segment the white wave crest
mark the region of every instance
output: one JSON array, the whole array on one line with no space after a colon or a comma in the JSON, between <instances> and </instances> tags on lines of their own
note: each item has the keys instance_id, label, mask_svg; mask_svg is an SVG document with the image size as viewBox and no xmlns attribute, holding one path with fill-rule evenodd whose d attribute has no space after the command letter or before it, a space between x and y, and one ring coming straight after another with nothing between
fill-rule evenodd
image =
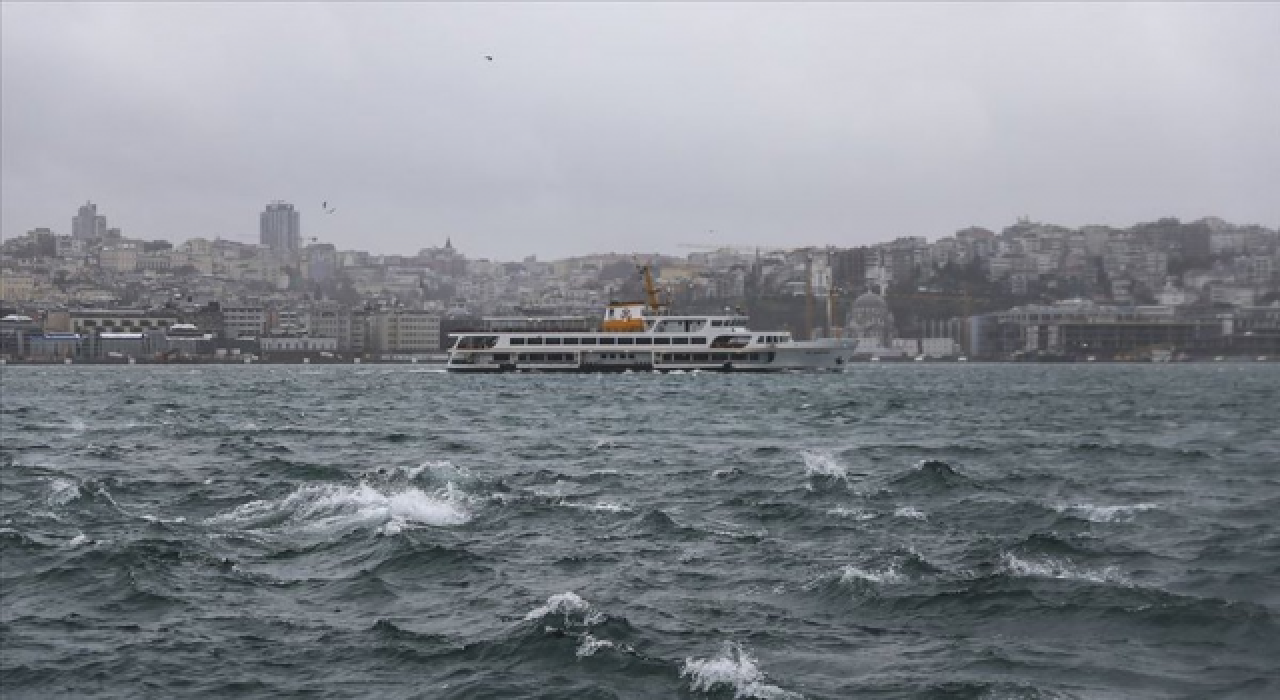
<instances>
[{"instance_id":1,"label":"white wave crest","mask_svg":"<svg viewBox=\"0 0 1280 700\"><path fill-rule=\"evenodd\" d=\"M1055 506L1055 510L1065 514L1076 516L1095 522L1124 522L1131 521L1137 513L1157 509L1158 505L1151 503L1143 503L1127 505L1119 505L1103 506L1084 503L1071 504Z\"/></svg>"},{"instance_id":2,"label":"white wave crest","mask_svg":"<svg viewBox=\"0 0 1280 700\"><path fill-rule=\"evenodd\" d=\"M617 513L632 512L632 508L626 505L614 502L604 501L592 503L577 503L563 502L561 505L572 508L596 512L604 512Z\"/></svg>"},{"instance_id":3,"label":"white wave crest","mask_svg":"<svg viewBox=\"0 0 1280 700\"><path fill-rule=\"evenodd\" d=\"M147 514L142 514L138 516L144 520L154 523L177 524L181 524L186 522L186 518L183 516L179 516L172 518L165 518Z\"/></svg>"},{"instance_id":4,"label":"white wave crest","mask_svg":"<svg viewBox=\"0 0 1280 700\"><path fill-rule=\"evenodd\" d=\"M828 514L843 518L847 518L859 521L864 521L873 519L880 516L878 513L855 507L851 508L842 506L839 506L828 511Z\"/></svg>"},{"instance_id":5,"label":"white wave crest","mask_svg":"<svg viewBox=\"0 0 1280 700\"><path fill-rule=\"evenodd\" d=\"M79 533L73 538L67 542L66 547L72 548L91 543L91 540L83 533Z\"/></svg>"},{"instance_id":6,"label":"white wave crest","mask_svg":"<svg viewBox=\"0 0 1280 700\"><path fill-rule=\"evenodd\" d=\"M363 482L355 486L335 484L304 485L282 499L253 501L242 505L227 513L213 516L204 522L209 525L231 525L251 529L295 528L308 530L337 531L363 527L373 527L386 534L394 534L410 524L419 524L440 527L461 525L471 521L466 495L451 484L430 494L414 487L387 493Z\"/></svg>"},{"instance_id":7,"label":"white wave crest","mask_svg":"<svg viewBox=\"0 0 1280 700\"><path fill-rule=\"evenodd\" d=\"M896 517L920 520L926 520L927 516L924 512L912 506L903 506L896 508L893 514Z\"/></svg>"},{"instance_id":8,"label":"white wave crest","mask_svg":"<svg viewBox=\"0 0 1280 700\"><path fill-rule=\"evenodd\" d=\"M560 614L566 616L576 612L587 614L591 609L590 603L571 591L550 596L544 605L538 607L531 611L525 616L524 620L536 620L551 614Z\"/></svg>"},{"instance_id":9,"label":"white wave crest","mask_svg":"<svg viewBox=\"0 0 1280 700\"><path fill-rule=\"evenodd\" d=\"M766 683L767 678L757 665L757 660L736 643L726 642L720 656L712 659L702 659L686 658L680 672L681 678L689 677L691 689L696 692L710 693L718 688L733 689L734 698L755 698L763 700L795 699L802 696Z\"/></svg>"},{"instance_id":10,"label":"white wave crest","mask_svg":"<svg viewBox=\"0 0 1280 700\"><path fill-rule=\"evenodd\" d=\"M1050 558L1034 561L1020 558L1010 553L1004 553L1001 568L1007 573L1013 576L1087 581L1097 583L1106 583L1128 585L1132 584L1114 566L1096 570L1079 567L1068 561Z\"/></svg>"},{"instance_id":11,"label":"white wave crest","mask_svg":"<svg viewBox=\"0 0 1280 700\"><path fill-rule=\"evenodd\" d=\"M77 483L69 479L61 478L53 478L50 483L50 493L47 499L47 503L51 506L63 506L77 499L81 496L81 492Z\"/></svg>"},{"instance_id":12,"label":"white wave crest","mask_svg":"<svg viewBox=\"0 0 1280 700\"><path fill-rule=\"evenodd\" d=\"M897 562L879 570L869 570L851 565L844 566L841 571L840 582L845 583L851 583L859 580L879 584L893 584L902 583L907 580L907 576L903 574Z\"/></svg>"},{"instance_id":13,"label":"white wave crest","mask_svg":"<svg viewBox=\"0 0 1280 700\"><path fill-rule=\"evenodd\" d=\"M601 649L614 648L615 644L610 640L593 637L591 634L584 634L576 651L576 657L581 658L592 656Z\"/></svg>"},{"instance_id":14,"label":"white wave crest","mask_svg":"<svg viewBox=\"0 0 1280 700\"><path fill-rule=\"evenodd\" d=\"M805 472L808 477L819 476L840 479L847 479L847 467L839 463L834 456L828 453L806 450L802 450L801 455L805 465Z\"/></svg>"},{"instance_id":15,"label":"white wave crest","mask_svg":"<svg viewBox=\"0 0 1280 700\"><path fill-rule=\"evenodd\" d=\"M447 460L425 461L417 466L396 466L389 469L384 468L377 471L365 473L366 478L380 477L384 480L392 480L399 478L412 481L417 479L425 473L437 482L465 483L474 480L474 476L467 468L458 466Z\"/></svg>"}]
</instances>

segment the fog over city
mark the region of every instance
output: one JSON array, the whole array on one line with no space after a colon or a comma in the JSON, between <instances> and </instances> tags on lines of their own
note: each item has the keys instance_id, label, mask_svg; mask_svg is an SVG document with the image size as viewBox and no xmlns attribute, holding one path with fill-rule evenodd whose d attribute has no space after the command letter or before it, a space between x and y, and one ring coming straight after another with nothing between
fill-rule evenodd
<instances>
[{"instance_id":1,"label":"fog over city","mask_svg":"<svg viewBox=\"0 0 1280 700\"><path fill-rule=\"evenodd\" d=\"M76 206L93 199L131 236L179 241L198 235L256 242L262 205L281 198L299 206L304 234L343 248L408 253L451 240L470 256L509 259L630 250L675 252L680 243L860 245L904 235L941 236L972 224L998 229L1022 215L1069 226L1217 216L1242 224L1280 225L1280 6L1275 4L1101 5L539 4L6 4L2 11L2 212L0 228L6 240L45 225L66 235Z\"/></svg>"}]
</instances>

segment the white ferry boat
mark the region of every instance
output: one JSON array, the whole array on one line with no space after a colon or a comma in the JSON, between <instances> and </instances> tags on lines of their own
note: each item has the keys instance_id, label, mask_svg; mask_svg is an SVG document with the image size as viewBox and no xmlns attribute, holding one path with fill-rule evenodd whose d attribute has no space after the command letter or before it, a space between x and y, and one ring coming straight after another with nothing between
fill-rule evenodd
<instances>
[{"instance_id":1,"label":"white ferry boat","mask_svg":"<svg viewBox=\"0 0 1280 700\"><path fill-rule=\"evenodd\" d=\"M767 372L816 370L841 371L854 352L855 341L840 339L796 341L788 331L757 331L749 328L748 319L739 314L669 315L658 301L647 268L640 268L646 283L647 302L610 303L598 328L591 328L587 318L486 318L481 331L454 334L446 367L449 372L559 372L692 371Z\"/></svg>"}]
</instances>

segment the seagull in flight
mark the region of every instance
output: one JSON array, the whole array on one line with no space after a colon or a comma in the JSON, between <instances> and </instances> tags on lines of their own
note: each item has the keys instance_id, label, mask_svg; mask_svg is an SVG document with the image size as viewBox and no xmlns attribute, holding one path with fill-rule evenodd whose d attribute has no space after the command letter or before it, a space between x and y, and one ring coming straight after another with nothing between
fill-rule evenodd
<instances>
[{"instance_id":1,"label":"seagull in flight","mask_svg":"<svg viewBox=\"0 0 1280 700\"><path fill-rule=\"evenodd\" d=\"M494 59L492 55L485 55L484 57L487 61L492 62Z\"/></svg>"}]
</instances>

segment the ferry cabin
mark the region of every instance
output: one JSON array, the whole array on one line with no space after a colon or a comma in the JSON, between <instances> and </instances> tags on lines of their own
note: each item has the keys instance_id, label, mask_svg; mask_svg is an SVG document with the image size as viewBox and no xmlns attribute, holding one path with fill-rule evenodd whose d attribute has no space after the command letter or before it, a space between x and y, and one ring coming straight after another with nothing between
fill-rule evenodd
<instances>
[{"instance_id":1,"label":"ferry cabin","mask_svg":"<svg viewBox=\"0 0 1280 700\"><path fill-rule=\"evenodd\" d=\"M747 329L747 318L736 316L664 316L646 319L640 308L632 311L619 304L609 309L599 331L482 332L457 334L451 348L448 369L452 371L649 371L693 370L772 371L786 369L778 360L779 350L794 342L789 332L758 332Z\"/></svg>"}]
</instances>

